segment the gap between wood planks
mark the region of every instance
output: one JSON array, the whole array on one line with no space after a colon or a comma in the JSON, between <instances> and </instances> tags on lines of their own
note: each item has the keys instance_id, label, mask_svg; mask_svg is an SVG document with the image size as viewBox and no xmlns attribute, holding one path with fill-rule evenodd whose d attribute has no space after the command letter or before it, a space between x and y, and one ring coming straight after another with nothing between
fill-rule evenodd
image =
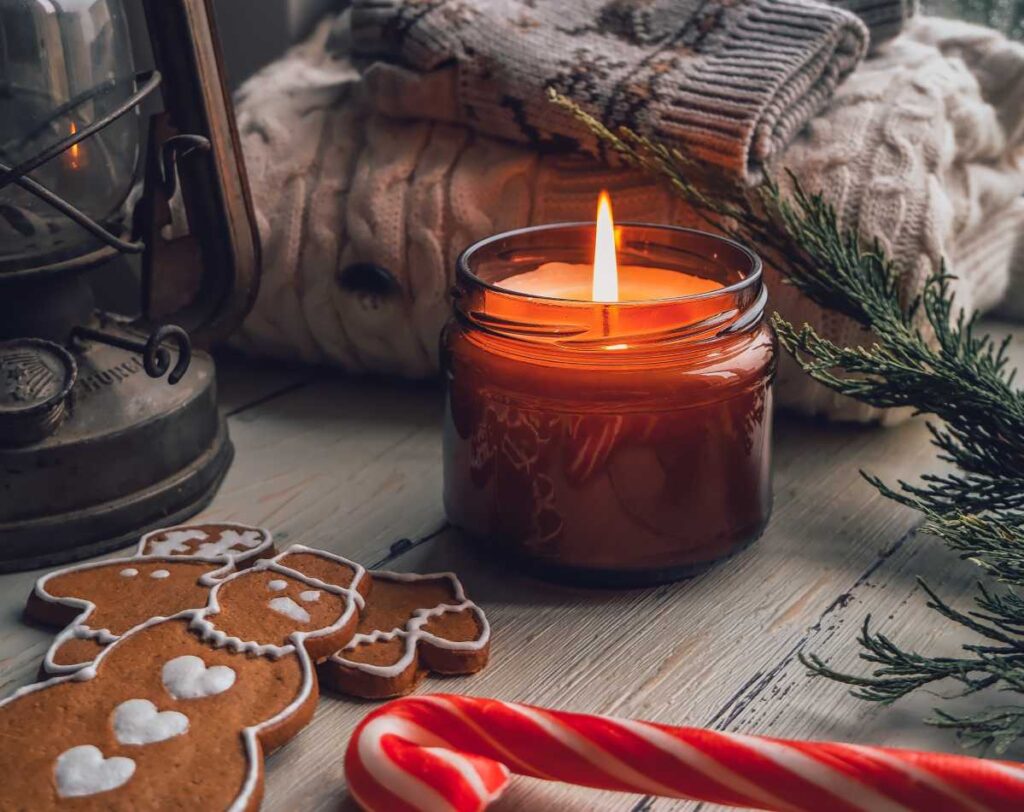
<instances>
[{"instance_id":1,"label":"gap between wood planks","mask_svg":"<svg viewBox=\"0 0 1024 812\"><path fill-rule=\"evenodd\" d=\"M723 731L728 730L732 722L766 689L770 687L775 679L798 655L821 628L824 621L836 610L844 607L881 566L917 535L923 523L923 519L906 532L894 543L881 551L871 565L858 576L848 590L841 593L823 610L817 619L788 651L767 672L758 671L726 702L716 711L708 722L707 727ZM378 569L399 559L412 550L430 542L452 527L446 521L440 528L417 540L401 539L395 542L387 555L370 565L369 569ZM657 797L646 796L629 808L631 812L651 812ZM707 806L700 802L693 810L697 812Z\"/></svg>"},{"instance_id":2,"label":"gap between wood planks","mask_svg":"<svg viewBox=\"0 0 1024 812\"><path fill-rule=\"evenodd\" d=\"M917 522L890 546L880 551L875 559L854 581L848 589L838 595L821 613L817 619L785 654L769 670L755 672L746 683L715 712L707 723L706 727L725 732L745 709L761 695L802 651L808 643L821 629L824 622L831 614L847 605L855 595L881 567L918 534L923 523L923 519ZM401 558L412 550L429 543L453 527L446 521L441 527L416 540L404 538L393 543L387 555L369 565L367 569L378 569ZM645 796L628 808L631 812L652 812L657 796ZM692 812L699 812L707 807L705 803L699 802Z\"/></svg>"},{"instance_id":3,"label":"gap between wood planks","mask_svg":"<svg viewBox=\"0 0 1024 812\"><path fill-rule=\"evenodd\" d=\"M813 637L820 631L825 620L834 612L845 607L854 597L855 593L868 582L872 575L920 532L925 520L921 518L895 542L881 551L871 565L862 572L848 589L838 595L821 613L817 619L784 655L767 672L761 671L754 673L746 683L716 711L705 726L720 731L728 731L736 718L762 694L803 650ZM657 796L645 796L630 808L630 812L652 812ZM707 807L706 802L699 802L692 811L699 812Z\"/></svg>"},{"instance_id":4,"label":"gap between wood planks","mask_svg":"<svg viewBox=\"0 0 1024 812\"><path fill-rule=\"evenodd\" d=\"M291 383L281 387L244 404L235 407L225 412L224 416L229 419L281 397L292 393L314 383L319 379L312 374L309 378Z\"/></svg>"},{"instance_id":5,"label":"gap between wood planks","mask_svg":"<svg viewBox=\"0 0 1024 812\"><path fill-rule=\"evenodd\" d=\"M369 570L381 569L385 565L397 560L412 550L421 546L433 540L452 528L451 524L447 521L428 534L417 539L402 538L392 544L387 554L377 561L365 566Z\"/></svg>"}]
</instances>

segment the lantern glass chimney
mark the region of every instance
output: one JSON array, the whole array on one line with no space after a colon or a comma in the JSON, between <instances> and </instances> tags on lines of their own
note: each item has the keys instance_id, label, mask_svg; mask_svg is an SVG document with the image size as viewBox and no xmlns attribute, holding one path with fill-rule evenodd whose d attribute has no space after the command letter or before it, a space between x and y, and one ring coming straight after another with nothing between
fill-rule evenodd
<instances>
[{"instance_id":1,"label":"lantern glass chimney","mask_svg":"<svg viewBox=\"0 0 1024 812\"><path fill-rule=\"evenodd\" d=\"M126 15L121 0L0 0L0 164L11 168L108 115L127 100L137 88ZM139 160L139 116L134 109L29 173L29 177L116 233L124 229L125 203L134 184ZM47 203L13 183L0 190L0 271L43 265L79 257L100 247L97 240Z\"/></svg>"}]
</instances>

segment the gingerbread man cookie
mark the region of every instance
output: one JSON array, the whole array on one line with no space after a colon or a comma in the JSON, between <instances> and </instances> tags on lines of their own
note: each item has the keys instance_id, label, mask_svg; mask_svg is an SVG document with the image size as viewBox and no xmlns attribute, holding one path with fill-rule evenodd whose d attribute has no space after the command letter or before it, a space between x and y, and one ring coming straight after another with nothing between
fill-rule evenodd
<instances>
[{"instance_id":1,"label":"gingerbread man cookie","mask_svg":"<svg viewBox=\"0 0 1024 812\"><path fill-rule=\"evenodd\" d=\"M203 573L212 583L203 608L185 610L167 618L153 617L122 633L87 666L73 673L25 687L0 704L0 809L101 809L188 808L254 810L262 797L263 754L284 744L311 719L318 696L315 662L344 647L355 632L368 581L363 567L325 552L294 546L284 553L231 574ZM152 576L166 561L159 559L132 567L140 571L130 578L164 579Z\"/></svg>"},{"instance_id":2,"label":"gingerbread man cookie","mask_svg":"<svg viewBox=\"0 0 1024 812\"><path fill-rule=\"evenodd\" d=\"M206 606L210 590L219 578L274 553L272 535L265 529L230 523L208 524L160 529L142 536L135 556L77 565L42 576L37 582L25 608L26 617L50 625L65 627L45 654L41 670L46 675L72 673L93 661L105 647L119 638L124 632L154 617L169 617L187 609L199 609Z\"/></svg>"},{"instance_id":3,"label":"gingerbread man cookie","mask_svg":"<svg viewBox=\"0 0 1024 812\"><path fill-rule=\"evenodd\" d=\"M475 673L485 666L489 658L490 627L482 610L466 597L462 584L453 573L423 575L371 570L372 590L356 634L345 648L332 655L318 670L325 685L340 692L364 698L379 699L410 693L429 673L448 675Z\"/></svg>"}]
</instances>

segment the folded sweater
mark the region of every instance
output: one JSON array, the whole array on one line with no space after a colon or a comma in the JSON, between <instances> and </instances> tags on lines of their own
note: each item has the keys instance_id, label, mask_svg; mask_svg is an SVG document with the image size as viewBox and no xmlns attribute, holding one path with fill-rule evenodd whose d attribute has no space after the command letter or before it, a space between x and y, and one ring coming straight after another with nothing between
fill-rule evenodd
<instances>
[{"instance_id":1,"label":"folded sweater","mask_svg":"<svg viewBox=\"0 0 1024 812\"><path fill-rule=\"evenodd\" d=\"M387 74L394 66L423 74L435 72L434 93L403 114L460 123L480 132L546 149L582 148L599 154L596 139L570 113L549 103L545 92L552 87L612 126L626 125L719 166L734 176L756 179L763 164L784 148L794 134L828 101L837 83L850 73L866 51L869 33L859 18L839 8L810 0L571 0L354 0L352 7L352 49L358 57L375 62L374 71Z\"/></svg>"},{"instance_id":2,"label":"folded sweater","mask_svg":"<svg viewBox=\"0 0 1024 812\"><path fill-rule=\"evenodd\" d=\"M417 118L396 118L371 109L366 79L343 53L349 34L345 16L246 83L238 103L239 124L264 250L264 278L256 305L236 340L255 353L412 377L430 376L437 370L437 334L449 312L448 291L457 254L472 241L505 229L529 224L593 218L597 190L610 189L618 219L693 224L692 215L664 188L630 169L606 167L585 156L550 154L480 134L464 126ZM963 305L990 307L1005 288L1013 240L1024 224L1024 206L1018 198L1024 174L1018 164L1023 109L1008 88L1024 83L1024 48L987 36L964 44L957 24L925 18L863 65L839 91L830 106L778 161L797 172L809 189L822 189L834 199L844 223L885 239L904 271L908 292L945 256L960 280ZM863 334L836 314L816 307L769 269L770 305L797 322L809 321L835 341L863 341ZM844 418L870 419L878 414L832 395L789 366L784 366L777 393L783 405ZM988 79L978 72L999 53L999 70ZM961 53L946 57L942 49L957 36ZM364 262L379 266L380 274L354 273ZM415 76L401 86L415 95Z\"/></svg>"}]
</instances>

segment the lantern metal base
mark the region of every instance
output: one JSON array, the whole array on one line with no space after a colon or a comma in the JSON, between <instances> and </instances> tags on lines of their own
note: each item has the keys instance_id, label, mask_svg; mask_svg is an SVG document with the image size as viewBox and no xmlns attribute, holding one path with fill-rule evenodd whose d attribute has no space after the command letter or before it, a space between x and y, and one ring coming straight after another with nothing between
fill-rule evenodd
<instances>
[{"instance_id":1,"label":"lantern metal base","mask_svg":"<svg viewBox=\"0 0 1024 812\"><path fill-rule=\"evenodd\" d=\"M213 360L206 353L194 352L190 369L179 385L171 386L148 379L139 357L111 346L88 342L76 355L79 372L66 422L54 435L34 444L0 450L0 572L33 569L80 559L133 544L145 530L182 521L205 507L213 497L232 460L233 450L224 420L218 413Z\"/></svg>"}]
</instances>

